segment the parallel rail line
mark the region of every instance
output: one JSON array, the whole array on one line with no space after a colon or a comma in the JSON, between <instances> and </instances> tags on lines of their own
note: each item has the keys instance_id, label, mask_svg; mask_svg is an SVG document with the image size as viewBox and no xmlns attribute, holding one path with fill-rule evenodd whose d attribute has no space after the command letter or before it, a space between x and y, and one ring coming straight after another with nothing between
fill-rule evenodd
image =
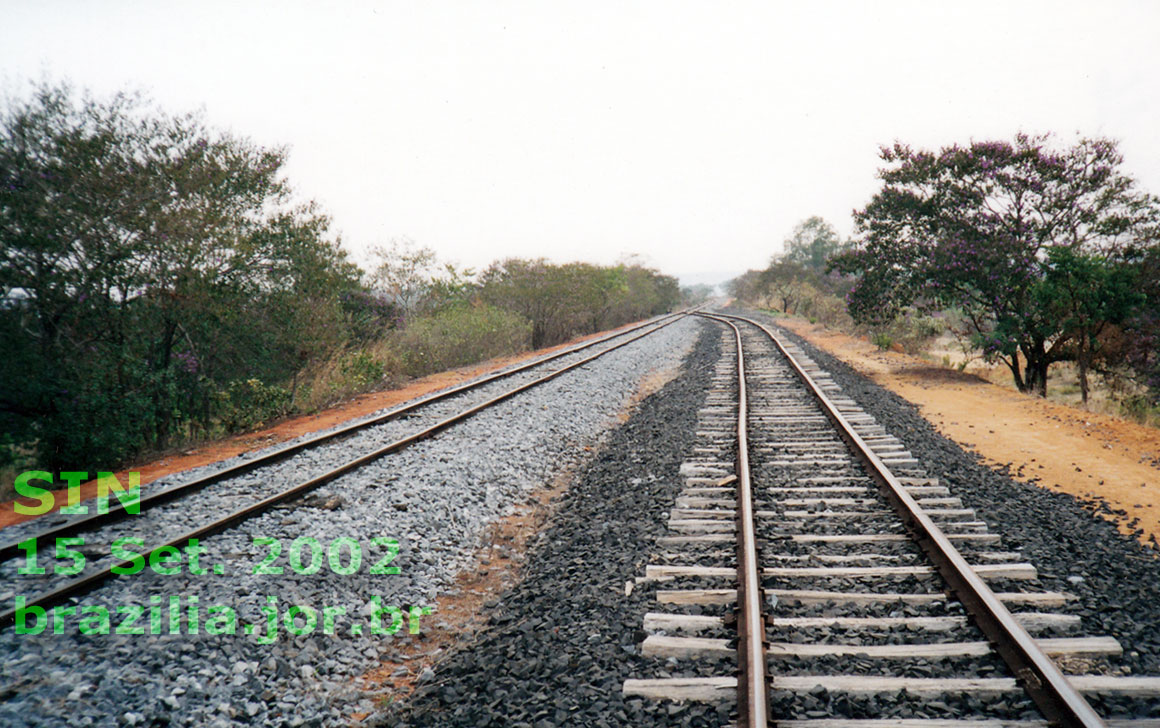
<instances>
[{"instance_id":1,"label":"parallel rail line","mask_svg":"<svg viewBox=\"0 0 1160 728\"><path fill-rule=\"evenodd\" d=\"M408 415L424 407L481 387L492 382L506 378L657 324L674 321L685 313L678 311L559 351L411 401L373 417L351 423L326 433L315 435L194 479L142 495L138 501L141 514L150 508L193 493L206 487L282 461L294 455L367 429ZM31 537L25 537L0 544L0 563L17 556L19 551L18 545L31 538L47 539L72 535L125 519L129 514L121 503L110 502L108 510L69 520L53 527L42 530Z\"/></svg>"},{"instance_id":2,"label":"parallel rail line","mask_svg":"<svg viewBox=\"0 0 1160 728\"><path fill-rule=\"evenodd\" d=\"M277 462L302 451L418 410L422 407L621 337L628 338L515 387L374 450L351 459L332 469L151 547L140 554L147 561L153 553L211 535L264 512L275 505L300 496L364 465L430 437L497 404L554 379L666 327L688 314L684 311L664 316L536 360L444 391L391 410L386 413L286 447L183 484L173 486L141 498L143 514L147 505L154 507L205 487ZM116 576L113 569L129 567L132 560L111 563L27 599L25 607L47 607L90 591ZM127 514L123 508L110 508L109 513L76 519L5 545L2 555L9 559L17 552L17 544L34 537L38 542L64 535L90 531L126 518ZM15 607L0 612L0 630L12 626L17 613Z\"/></svg>"}]
</instances>

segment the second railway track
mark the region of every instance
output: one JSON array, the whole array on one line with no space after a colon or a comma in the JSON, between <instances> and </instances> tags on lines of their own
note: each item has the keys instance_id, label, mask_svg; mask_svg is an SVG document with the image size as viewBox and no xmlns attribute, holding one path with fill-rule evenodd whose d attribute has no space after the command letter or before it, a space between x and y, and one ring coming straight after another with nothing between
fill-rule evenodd
<instances>
[{"instance_id":1,"label":"second railway track","mask_svg":"<svg viewBox=\"0 0 1160 728\"><path fill-rule=\"evenodd\" d=\"M160 549L184 549L192 539L202 539L308 492L364 465L428 437L487 408L603 356L671 324L683 315L673 313L480 378L322 434L311 436L176 485L146 490L140 500L140 513L129 518L127 509L114 499L108 513L67 519L54 515L47 529L38 520L5 530L5 542L0 547L0 603L11 604L19 593L23 607L46 607L80 595L115 577L114 568L124 569L130 562L112 557L114 539L139 538L144 545L128 549L147 558ZM58 539L75 538L75 534L87 534L66 545L84 556L84 570L60 576L51 565ZM17 612L16 606L0 609L0 630L11 626ZM343 455L341 464L334 468L332 452Z\"/></svg>"},{"instance_id":2,"label":"second railway track","mask_svg":"<svg viewBox=\"0 0 1160 728\"><path fill-rule=\"evenodd\" d=\"M733 317L714 317L723 327L723 349L735 352L721 360L699 421L698 444L681 470L687 485L670 512L669 534L659 540L655 559L637 583L657 586L655 610L644 616L642 654L665 659L664 676L624 681L624 695L670 700L737 701L738 725L843 728L907 727L1126 726L1157 728L1160 677L1117 676L1114 664L1124 646L1107 635L1084 635L1080 618L1067 611L1072 595L1038 588L1036 567L994 533L889 432L864 411L804 353L758 323ZM1106 709L1101 716L1085 700L1094 695Z\"/></svg>"}]
</instances>

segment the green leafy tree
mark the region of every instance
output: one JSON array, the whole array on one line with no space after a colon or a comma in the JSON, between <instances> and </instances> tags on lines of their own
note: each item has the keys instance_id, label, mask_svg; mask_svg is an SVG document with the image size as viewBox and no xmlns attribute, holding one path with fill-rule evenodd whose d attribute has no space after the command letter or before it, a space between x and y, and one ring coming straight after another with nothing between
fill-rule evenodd
<instances>
[{"instance_id":1,"label":"green leafy tree","mask_svg":"<svg viewBox=\"0 0 1160 728\"><path fill-rule=\"evenodd\" d=\"M545 260L508 259L492 264L480 277L479 296L488 304L523 316L532 325L532 347L541 347L561 342L572 336L615 326L669 310L679 302L680 291L676 279L636 265L604 267L583 263L553 264Z\"/></svg>"},{"instance_id":2,"label":"green leafy tree","mask_svg":"<svg viewBox=\"0 0 1160 728\"><path fill-rule=\"evenodd\" d=\"M1086 405L1089 395L1088 373L1102 348L1101 336L1109 327L1123 324L1147 299L1136 287L1136 269L1124 263L1117 263L1099 255L1085 254L1067 246L1049 249L1042 281L1034 288L1034 308L1042 313L1042 319L1049 329L1057 329L1071 342L1077 363L1082 400Z\"/></svg>"},{"instance_id":3,"label":"green leafy tree","mask_svg":"<svg viewBox=\"0 0 1160 728\"><path fill-rule=\"evenodd\" d=\"M848 245L842 242L839 235L830 224L820 217L812 216L796 225L792 233L783 243L783 253L781 261L798 265L819 273L825 270L827 261L831 257L847 249Z\"/></svg>"},{"instance_id":4,"label":"green leafy tree","mask_svg":"<svg viewBox=\"0 0 1160 728\"><path fill-rule=\"evenodd\" d=\"M857 322L887 323L911 305L923 311L952 307L962 310L970 338L989 360L1001 360L1008 366L1019 389L1045 396L1048 367L1054 362L1075 359L1077 331L1056 308L1042 306L1041 287L1052 269L1049 253L1058 247L1119 262L1131 251L1155 241L1156 199L1137 190L1133 179L1121 170L1122 159L1114 142L1104 139L1083 139L1068 149L1054 149L1050 137L1018 135L1013 142L992 141L947 147L937 152L915 150L899 143L880 152L886 165L879 173L884 186L855 217L860 238L857 249L832 258L831 268L859 278L848 297L849 311Z\"/></svg>"},{"instance_id":5,"label":"green leafy tree","mask_svg":"<svg viewBox=\"0 0 1160 728\"><path fill-rule=\"evenodd\" d=\"M1145 250L1134 266L1136 283L1136 289L1145 299L1143 305L1139 306L1124 323L1121 350L1126 363L1135 374L1139 382L1148 387L1153 405L1160 405L1160 245Z\"/></svg>"},{"instance_id":6,"label":"green leafy tree","mask_svg":"<svg viewBox=\"0 0 1160 728\"><path fill-rule=\"evenodd\" d=\"M551 338L560 336L559 331L564 327L569 305L566 276L558 266L553 266L544 259L527 260L513 258L494 263L481 274L481 297L486 303L520 315L532 324L531 343L533 348L544 347Z\"/></svg>"},{"instance_id":7,"label":"green leafy tree","mask_svg":"<svg viewBox=\"0 0 1160 728\"><path fill-rule=\"evenodd\" d=\"M831 314L842 307L841 297L849 287L849 282L844 276L826 271L827 260L849 247L823 218L815 216L799 222L783 244L783 251L773 256L765 270L750 271L731 282L728 289L737 299L762 307L780 310L788 314L803 314L812 316L820 312L829 323L836 323L837 317Z\"/></svg>"},{"instance_id":8,"label":"green leafy tree","mask_svg":"<svg viewBox=\"0 0 1160 728\"><path fill-rule=\"evenodd\" d=\"M286 153L209 129L197 115L170 116L152 108L141 98L123 93L105 101L77 95L66 85L41 85L25 100L12 102L0 117L0 293L13 304L0 307L0 332L6 352L19 352L4 364L0 401L0 424L12 444L33 450L44 468L92 470L117 463L145 447L165 447L177 429L212 428L223 393L234 380L278 380L292 375L304 361L343 337L345 322L338 295L358 287L358 272L327 232L328 220L309 205L296 204L280 172Z\"/></svg>"}]
</instances>

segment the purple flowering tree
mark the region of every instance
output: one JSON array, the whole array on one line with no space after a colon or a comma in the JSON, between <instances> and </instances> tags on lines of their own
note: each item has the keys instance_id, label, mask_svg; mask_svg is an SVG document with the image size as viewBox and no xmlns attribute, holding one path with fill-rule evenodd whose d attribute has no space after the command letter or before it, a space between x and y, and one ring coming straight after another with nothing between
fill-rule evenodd
<instances>
[{"instance_id":1,"label":"purple flowering tree","mask_svg":"<svg viewBox=\"0 0 1160 728\"><path fill-rule=\"evenodd\" d=\"M881 149L883 188L855 216L858 236L856 249L834 258L830 268L859 277L847 299L854 320L874 324L887 323L908 307L929 310L953 308L962 312L966 335L988 360L1005 362L1020 390L1046 395L1047 371L1053 362L1076 359L1081 337L1098 326L1061 315L1059 306L1046 305L1042 289L1052 269L1050 251L1062 247L1112 266L1125 265L1156 240L1157 199L1136 189L1135 181L1121 170L1122 159L1113 140L1084 138L1069 148L1059 148L1051 137L1020 134L1012 141L988 141L946 147L937 152L913 149L900 143Z\"/></svg>"}]
</instances>

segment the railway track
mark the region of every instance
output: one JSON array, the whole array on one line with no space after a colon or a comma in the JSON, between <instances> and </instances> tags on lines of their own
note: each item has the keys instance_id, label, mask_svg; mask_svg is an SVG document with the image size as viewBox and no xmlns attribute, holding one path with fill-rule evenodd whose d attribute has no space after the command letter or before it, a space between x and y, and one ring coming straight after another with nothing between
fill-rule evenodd
<instances>
[{"instance_id":1,"label":"railway track","mask_svg":"<svg viewBox=\"0 0 1160 728\"><path fill-rule=\"evenodd\" d=\"M1158 727L1160 678L1118 675L1114 660L1125 647L1109 636L1082 635L1079 617L1066 613L1070 595L1037 588L1037 569L1012 550L912 455L805 355L759 323L735 317L712 316L722 326L723 356L699 419L698 443L680 471L686 486L674 504L654 561L636 583L658 585L656 610L645 615L642 654L664 659L661 677L624 681L624 695L670 700L737 701L738 725L829 728L924 727L1008 728L1045 725ZM1086 699L1095 696L1109 715L1099 716Z\"/></svg>"},{"instance_id":2,"label":"railway track","mask_svg":"<svg viewBox=\"0 0 1160 728\"><path fill-rule=\"evenodd\" d=\"M359 468L430 437L478 413L543 384L670 325L687 314L679 311L465 383L326 433L304 439L185 482L141 491L139 514L131 514L119 501L110 502L108 512L67 519L57 514L6 529L8 539L0 548L0 597L5 605L14 605L15 595L21 595L23 608L51 606L93 590L132 565L132 560L113 557L113 540L138 537L145 546L131 550L147 562L156 553L172 549L185 550L190 544L299 498L317 488ZM55 572L53 558L58 539L84 556L84 570L61 575ZM0 630L12 626L17 615L16 606L0 611ZM335 452L342 454L340 466L320 464Z\"/></svg>"}]
</instances>

